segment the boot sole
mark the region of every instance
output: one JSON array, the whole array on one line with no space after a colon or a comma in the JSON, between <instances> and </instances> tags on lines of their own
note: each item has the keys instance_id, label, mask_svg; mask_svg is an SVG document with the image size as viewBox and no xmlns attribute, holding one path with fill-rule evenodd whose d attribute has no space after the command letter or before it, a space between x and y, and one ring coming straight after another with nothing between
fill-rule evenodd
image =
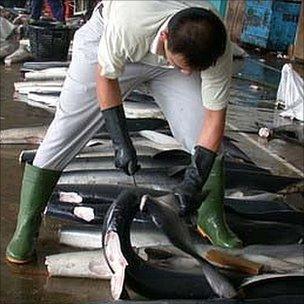
<instances>
[{"instance_id":1,"label":"boot sole","mask_svg":"<svg viewBox=\"0 0 304 304\"><path fill-rule=\"evenodd\" d=\"M20 260L13 258L9 256L6 256L6 260L11 263L15 264L19 264L20 265L29 263L33 261L33 258L32 258L25 260Z\"/></svg>"}]
</instances>

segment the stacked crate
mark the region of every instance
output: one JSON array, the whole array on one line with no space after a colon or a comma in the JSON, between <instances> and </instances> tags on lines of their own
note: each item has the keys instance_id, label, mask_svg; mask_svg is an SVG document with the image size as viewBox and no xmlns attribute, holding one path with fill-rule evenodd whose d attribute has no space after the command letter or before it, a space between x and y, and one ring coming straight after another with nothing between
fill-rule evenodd
<instances>
[{"instance_id":1,"label":"stacked crate","mask_svg":"<svg viewBox=\"0 0 304 304\"><path fill-rule=\"evenodd\" d=\"M242 32L241 39L244 42L256 45L265 48L280 51L284 51L288 49L289 45L293 44L297 28L300 11L301 2L292 1L292 2L276 0L247 0L246 3L244 27Z\"/></svg>"}]
</instances>

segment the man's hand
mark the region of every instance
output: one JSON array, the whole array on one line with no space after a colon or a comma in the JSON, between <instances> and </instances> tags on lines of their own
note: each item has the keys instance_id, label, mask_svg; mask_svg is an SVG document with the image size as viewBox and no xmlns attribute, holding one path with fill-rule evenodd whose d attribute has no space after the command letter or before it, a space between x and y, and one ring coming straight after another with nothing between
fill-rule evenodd
<instances>
[{"instance_id":1,"label":"man's hand","mask_svg":"<svg viewBox=\"0 0 304 304\"><path fill-rule=\"evenodd\" d=\"M207 180L216 156L216 151L218 151L223 135L225 124L226 109L215 111L204 108L204 121L200 135L198 139L198 144L195 148L195 152L192 160L192 164L187 168L184 179L174 190L174 192L179 201L180 207L180 215L185 216L195 212L200 206L207 193L202 193L203 186Z\"/></svg>"},{"instance_id":2,"label":"man's hand","mask_svg":"<svg viewBox=\"0 0 304 304\"><path fill-rule=\"evenodd\" d=\"M115 153L115 166L120 169L121 169L128 175L134 175L136 171L140 168L137 163L137 157L135 149L129 136L126 124L126 120L122 104L102 111L106 126L110 134L112 140Z\"/></svg>"},{"instance_id":3,"label":"man's hand","mask_svg":"<svg viewBox=\"0 0 304 304\"><path fill-rule=\"evenodd\" d=\"M202 189L209 176L212 167L217 153L200 146L195 146L195 153L193 157L191 165L188 166L185 173L184 179L173 191L179 201L180 207L180 215L185 216L189 215L195 212L200 206L205 195L202 193Z\"/></svg>"},{"instance_id":4,"label":"man's hand","mask_svg":"<svg viewBox=\"0 0 304 304\"><path fill-rule=\"evenodd\" d=\"M97 66L96 77L96 86L97 94L105 123L113 143L115 154L115 167L121 169L128 175L134 175L138 171L140 167L137 163L137 159L136 152L128 133L124 110L122 105L121 94L118 79L109 79L100 75L101 66Z\"/></svg>"},{"instance_id":5,"label":"man's hand","mask_svg":"<svg viewBox=\"0 0 304 304\"><path fill-rule=\"evenodd\" d=\"M119 169L121 169L128 175L133 175L138 171L140 167L138 163L136 152L133 145L129 145L121 146L114 147L115 151L115 167Z\"/></svg>"}]
</instances>

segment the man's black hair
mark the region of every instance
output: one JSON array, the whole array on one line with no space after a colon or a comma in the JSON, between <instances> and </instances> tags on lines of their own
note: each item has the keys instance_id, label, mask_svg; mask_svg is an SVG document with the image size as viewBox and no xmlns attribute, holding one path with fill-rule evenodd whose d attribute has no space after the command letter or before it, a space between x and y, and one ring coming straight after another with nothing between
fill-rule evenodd
<instances>
[{"instance_id":1,"label":"man's black hair","mask_svg":"<svg viewBox=\"0 0 304 304\"><path fill-rule=\"evenodd\" d=\"M173 53L183 55L189 67L195 70L204 70L211 66L215 65L218 58L224 54L226 45L227 36L225 26L218 16L210 10L193 7L191 8L185 9L175 14L170 20L168 26L168 49Z\"/></svg>"}]
</instances>

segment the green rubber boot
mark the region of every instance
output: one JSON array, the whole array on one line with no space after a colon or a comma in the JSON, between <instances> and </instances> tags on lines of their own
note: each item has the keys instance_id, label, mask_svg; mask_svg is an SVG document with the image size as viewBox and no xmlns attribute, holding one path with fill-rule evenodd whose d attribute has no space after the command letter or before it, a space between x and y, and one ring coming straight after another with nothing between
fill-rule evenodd
<instances>
[{"instance_id":1,"label":"green rubber boot","mask_svg":"<svg viewBox=\"0 0 304 304\"><path fill-rule=\"evenodd\" d=\"M208 195L200 207L198 211L197 227L199 232L210 240L212 244L218 246L226 248L237 248L242 247L242 243L234 233L229 228L225 219L223 202L224 198L224 160L222 156L216 158L209 176L204 186L203 191L207 191Z\"/></svg>"},{"instance_id":2,"label":"green rubber boot","mask_svg":"<svg viewBox=\"0 0 304 304\"><path fill-rule=\"evenodd\" d=\"M6 257L9 262L20 264L28 263L33 260L35 256L35 249L41 221L41 215L58 180L61 172L39 168L31 165L26 164L23 177L20 199L20 204L16 230L6 250Z\"/></svg>"}]
</instances>

